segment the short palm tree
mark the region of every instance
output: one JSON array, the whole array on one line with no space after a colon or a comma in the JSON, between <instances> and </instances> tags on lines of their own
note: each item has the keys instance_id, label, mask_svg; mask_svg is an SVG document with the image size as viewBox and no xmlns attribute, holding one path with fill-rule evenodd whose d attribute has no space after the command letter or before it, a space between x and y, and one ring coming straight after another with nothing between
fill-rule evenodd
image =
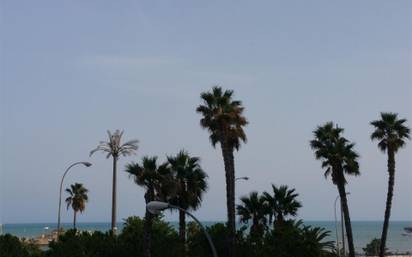
<instances>
[{"instance_id":1,"label":"short palm tree","mask_svg":"<svg viewBox=\"0 0 412 257\"><path fill-rule=\"evenodd\" d=\"M273 194L266 192L263 193L263 197L270 209L269 216L269 220L273 215L276 219L276 224L281 225L284 221L287 216L293 216L293 217L297 216L297 211L303 205L296 199L299 194L295 193L295 189L289 189L287 185L283 185L279 187L272 185Z\"/></svg>"},{"instance_id":2,"label":"short palm tree","mask_svg":"<svg viewBox=\"0 0 412 257\"><path fill-rule=\"evenodd\" d=\"M170 171L167 167L167 163L160 165L157 164L157 157L148 157L146 156L142 158L142 164L136 163L131 163L126 165L126 171L136 184L142 187L146 190L144 197L146 204L152 201L157 200L162 200L167 196L161 195L170 184L172 179L171 176ZM146 210L145 214L144 229L144 233L143 244L144 248L143 253L144 257L151 257L151 239L152 227L154 215L147 210Z\"/></svg>"},{"instance_id":3,"label":"short palm tree","mask_svg":"<svg viewBox=\"0 0 412 257\"><path fill-rule=\"evenodd\" d=\"M353 150L354 144L349 142L348 140L341 136L343 129L337 126L335 128L333 122L328 122L322 126L320 126L313 132L314 136L314 139L310 141L311 148L315 151L315 158L322 161L322 166L325 170L324 175L326 179L331 174L333 184L337 186L341 201L341 205L344 216L346 230L349 248L349 256L354 257L355 255L349 209L347 201L347 194L345 190L345 186L347 182L345 178L345 174L358 176L359 174L358 154Z\"/></svg>"},{"instance_id":4,"label":"short palm tree","mask_svg":"<svg viewBox=\"0 0 412 257\"><path fill-rule=\"evenodd\" d=\"M95 149L90 152L91 157L95 152L100 151L106 153L106 158L113 157L113 169L112 192L112 208L111 227L111 231L115 233L116 221L116 205L117 201L116 197L117 193L117 161L120 156L126 156L134 154L138 148L138 140L131 140L127 142L122 144L121 141L123 135L123 131L117 130L112 134L110 131L107 131L109 139L109 142L101 141Z\"/></svg>"},{"instance_id":5,"label":"short palm tree","mask_svg":"<svg viewBox=\"0 0 412 257\"><path fill-rule=\"evenodd\" d=\"M67 205L67 209L72 208L74 213L73 222L73 228L76 229L76 222L77 212L81 213L85 210L86 204L88 200L88 194L87 196L88 191L83 185L79 183L75 183L70 186L70 188L67 188L66 191L69 195L66 199L65 201Z\"/></svg>"},{"instance_id":6,"label":"short palm tree","mask_svg":"<svg viewBox=\"0 0 412 257\"><path fill-rule=\"evenodd\" d=\"M261 196L255 190L248 195L240 198L240 203L237 207L237 212L240 217L240 222L243 223L248 224L251 219L252 225L250 229L251 235L256 236L261 236L263 233L266 226L267 221L266 216L266 212L267 210L265 206L266 202L265 198Z\"/></svg>"},{"instance_id":7,"label":"short palm tree","mask_svg":"<svg viewBox=\"0 0 412 257\"><path fill-rule=\"evenodd\" d=\"M243 114L244 108L241 101L233 100L233 90L224 90L220 87L215 86L210 92L202 92L201 97L203 103L197 107L196 111L202 115L200 122L201 126L209 131L211 144L215 147L217 143L220 143L224 162L226 182L227 213L228 217L229 241L229 257L235 257L235 233L236 229L235 218L235 177L234 154L234 150L238 150L242 141L246 143L246 135L243 128L248 123Z\"/></svg>"},{"instance_id":8,"label":"short palm tree","mask_svg":"<svg viewBox=\"0 0 412 257\"><path fill-rule=\"evenodd\" d=\"M372 121L371 124L375 129L371 135L371 140L379 140L378 147L382 152L386 152L388 157L387 164L389 177L388 184L388 188L385 213L380 247L379 256L383 257L385 253L385 246L386 242L392 203L395 179L395 155L399 149L406 145L406 139L410 139L410 129L405 124L407 120L405 119L398 119L398 115L394 113L381 113L381 119L379 120Z\"/></svg>"},{"instance_id":9,"label":"short palm tree","mask_svg":"<svg viewBox=\"0 0 412 257\"><path fill-rule=\"evenodd\" d=\"M170 199L170 202L186 210L195 210L200 207L203 195L206 192L208 187L207 182L207 176L200 166L200 159L197 157L191 157L186 151L182 150L175 156L171 156L167 157L176 187L176 194L174 198ZM179 210L179 235L182 242L185 243L186 239L186 218L185 212Z\"/></svg>"},{"instance_id":10,"label":"short palm tree","mask_svg":"<svg viewBox=\"0 0 412 257\"><path fill-rule=\"evenodd\" d=\"M330 231L323 229L325 228L308 226L304 226L300 229L302 229L303 244L307 245L307 254L310 256L320 256L318 257L327 256L335 256L331 254L334 248L334 241L324 241L330 237Z\"/></svg>"}]
</instances>

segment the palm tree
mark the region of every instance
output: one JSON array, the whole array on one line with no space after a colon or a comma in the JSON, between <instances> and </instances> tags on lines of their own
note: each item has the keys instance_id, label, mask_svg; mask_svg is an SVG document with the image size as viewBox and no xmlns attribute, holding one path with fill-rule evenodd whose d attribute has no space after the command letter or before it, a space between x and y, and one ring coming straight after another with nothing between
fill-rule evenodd
<instances>
[{"instance_id":1,"label":"palm tree","mask_svg":"<svg viewBox=\"0 0 412 257\"><path fill-rule=\"evenodd\" d=\"M167 163L158 166L157 161L157 157L148 157L146 156L142 158L142 164L136 163L131 163L126 165L126 172L129 173L129 177L134 179L134 182L138 185L142 187L146 190L144 197L146 204L152 201L157 200L164 200L166 196L163 194L169 186L171 182L172 178L171 179L170 171L167 167ZM151 239L152 227L154 215L153 216L147 209L145 213L143 247L144 245L144 257L151 257Z\"/></svg>"},{"instance_id":2,"label":"palm tree","mask_svg":"<svg viewBox=\"0 0 412 257\"><path fill-rule=\"evenodd\" d=\"M303 205L296 199L299 194L295 193L295 189L289 189L287 185L283 185L278 187L272 184L273 195L267 192L263 192L263 197L270 209L269 218L271 222L272 216L276 216L276 224L280 225L284 223L285 217L289 216L293 216L293 217L297 216L297 211Z\"/></svg>"},{"instance_id":3,"label":"palm tree","mask_svg":"<svg viewBox=\"0 0 412 257\"><path fill-rule=\"evenodd\" d=\"M371 140L379 140L378 147L383 152L387 152L388 159L387 164L389 176L388 185L385 214L380 247L379 256L383 257L385 253L385 246L386 242L390 216L393 194L395 179L395 155L399 149L406 145L406 139L410 139L410 129L405 124L407 120L405 119L398 119L398 115L395 113L381 113L381 119L379 120L372 121L371 124L375 129L371 135Z\"/></svg>"},{"instance_id":4,"label":"palm tree","mask_svg":"<svg viewBox=\"0 0 412 257\"><path fill-rule=\"evenodd\" d=\"M226 182L227 212L228 217L229 239L229 257L235 257L235 232L236 228L235 219L235 179L234 150L240 148L241 141L246 142L246 135L243 128L248 123L243 114L244 107L242 105L241 101L233 100L233 90L227 90L223 91L221 87L212 87L211 92L205 92L201 93L202 104L197 107L196 111L202 115L200 122L201 126L209 131L211 144L215 147L217 143L220 143L224 162Z\"/></svg>"},{"instance_id":5,"label":"palm tree","mask_svg":"<svg viewBox=\"0 0 412 257\"><path fill-rule=\"evenodd\" d=\"M255 190L248 195L240 198L241 204L237 205L237 212L240 217L240 222L243 223L248 224L249 220L253 222L250 231L251 235L256 236L260 236L263 232L267 222L266 215L266 207L265 209L266 202L265 198L261 196Z\"/></svg>"},{"instance_id":6,"label":"palm tree","mask_svg":"<svg viewBox=\"0 0 412 257\"><path fill-rule=\"evenodd\" d=\"M330 235L330 231L323 229L325 228L308 226L304 226L300 229L302 230L303 244L307 246L306 252L311 256L320 256L318 257L327 256L335 256L331 254L334 248L334 241L325 241Z\"/></svg>"},{"instance_id":7,"label":"palm tree","mask_svg":"<svg viewBox=\"0 0 412 257\"><path fill-rule=\"evenodd\" d=\"M170 200L174 204L185 210L195 210L200 207L203 195L207 190L208 186L206 181L207 177L206 173L202 169L200 165L200 159L197 157L191 157L186 151L182 150L175 156L171 156L167 158L172 172L176 187L176 196ZM186 222L185 218L186 216L184 211L179 211L179 235L181 240L185 245L186 237Z\"/></svg>"},{"instance_id":8,"label":"palm tree","mask_svg":"<svg viewBox=\"0 0 412 257\"><path fill-rule=\"evenodd\" d=\"M90 152L91 157L96 151L101 151L107 154L106 158L113 157L113 169L112 192L112 209L111 230L114 234L116 225L116 202L117 188L116 190L117 184L117 163L118 159L121 155L126 156L133 155L138 148L137 144L139 140L131 140L123 144L121 142L123 131L117 130L112 134L110 131L107 131L109 139L109 142L101 141L95 149Z\"/></svg>"},{"instance_id":9,"label":"palm tree","mask_svg":"<svg viewBox=\"0 0 412 257\"><path fill-rule=\"evenodd\" d=\"M349 256L351 257L355 256L352 231L350 217L345 188L346 183L345 174L358 176L359 174L358 154L353 150L354 146L354 143L350 143L347 139L341 136L343 129L337 126L335 128L333 122L328 122L322 126L320 126L313 132L314 136L314 139L310 141L311 148L315 151L315 158L322 161L322 168L326 169L324 175L326 179L331 174L333 184L337 186L341 201L341 205L344 216L346 230L349 248Z\"/></svg>"},{"instance_id":10,"label":"palm tree","mask_svg":"<svg viewBox=\"0 0 412 257\"><path fill-rule=\"evenodd\" d=\"M73 224L73 228L76 229L76 220L77 212L78 212L82 213L85 209L86 202L88 201L88 197L87 193L88 191L83 185L79 183L75 183L70 186L70 188L67 188L66 191L69 195L69 197L67 197L65 201L67 204L67 208L68 210L71 206L72 208L74 213Z\"/></svg>"}]
</instances>

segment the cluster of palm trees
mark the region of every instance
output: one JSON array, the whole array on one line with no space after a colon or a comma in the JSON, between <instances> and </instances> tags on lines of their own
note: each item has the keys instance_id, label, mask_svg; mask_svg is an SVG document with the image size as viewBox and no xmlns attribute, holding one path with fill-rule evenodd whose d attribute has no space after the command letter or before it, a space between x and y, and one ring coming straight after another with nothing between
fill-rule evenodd
<instances>
[{"instance_id":1,"label":"cluster of palm trees","mask_svg":"<svg viewBox=\"0 0 412 257\"><path fill-rule=\"evenodd\" d=\"M182 150L174 156L168 156L167 161L161 164L157 163L157 157L143 157L141 163L132 162L126 166L126 171L138 186L143 187L146 191L144 197L146 204L152 201L163 201L175 204L185 210L195 210L200 207L203 195L208 190L207 176L201 167L199 158L190 156L188 152ZM144 229L144 257L150 257L152 223L154 216L146 209ZM179 236L184 248L186 241L186 224L185 213L179 210Z\"/></svg>"},{"instance_id":2,"label":"cluster of palm trees","mask_svg":"<svg viewBox=\"0 0 412 257\"><path fill-rule=\"evenodd\" d=\"M195 109L201 116L200 125L209 132L209 138L213 148L220 144L225 170L228 239L227 244L229 257L235 257L236 212L235 199L235 165L234 152L239 150L242 143L246 143L247 138L244 129L248 122L243 113L244 109L241 101L233 99L234 94L233 90L224 90L220 87L216 86L209 91L201 93L201 104ZM127 164L126 171L138 186L144 187L146 191L144 197L146 203L155 200L166 201L177 205L186 210L195 210L200 206L203 194L207 191L207 176L200 166L198 157L192 157L187 152L182 150L174 156L168 156L166 162L158 163L158 157L143 157L140 163L134 162ZM340 196L349 248L349 256L355 256L349 210L345 187L347 183L346 175L360 175L358 160L359 156L354 149L355 144L351 142L342 135L344 130L332 122L328 122L318 127L313 133L314 137L310 142L310 146L314 150L316 159L321 161L325 177L331 177L333 183L337 188ZM267 225L280 226L287 216L295 216L302 203L296 200L297 195L294 189L290 189L286 186L277 187L273 185L273 193L264 192L261 196L258 192L253 192L248 196L241 198L241 204L236 207L241 221L246 223L252 220L251 233L259 234ZM374 129L370 139L379 141L378 148L388 154L388 171L389 175L388 192L385 214L385 218L381 240L381 252L379 256L383 257L385 246L393 194L395 167L395 153L404 146L409 138L410 130L405 124L406 119L398 119L397 114L391 113L382 113L380 120L370 122ZM116 221L116 211L117 161L120 156L126 156L134 154L138 148L138 140L132 140L125 143L121 142L123 132L116 130L113 134L108 130L109 141L100 143L90 154L99 151L106 153L106 158L113 158L112 215L112 231L115 231ZM150 257L150 239L153 214L146 211L145 218L145 232L144 237L145 257ZM186 239L186 229L184 212L179 212L179 234L183 244ZM77 206L75 212L82 210Z\"/></svg>"},{"instance_id":3,"label":"cluster of palm trees","mask_svg":"<svg viewBox=\"0 0 412 257\"><path fill-rule=\"evenodd\" d=\"M251 192L248 196L241 197L240 200L241 204L237 205L237 212L240 217L240 222L247 224L251 221L250 232L251 236L261 236L268 227L272 225L274 229L282 225L288 216L296 217L298 209L303 206L297 199L298 195L295 191L295 189L289 189L287 185L283 185L279 187L272 185L273 193L264 192L261 195L256 191Z\"/></svg>"},{"instance_id":4,"label":"cluster of palm trees","mask_svg":"<svg viewBox=\"0 0 412 257\"><path fill-rule=\"evenodd\" d=\"M332 122L328 122L323 125L318 127L313 133L315 138L310 141L310 147L314 150L316 159L321 160L321 165L324 170L324 177L330 176L334 185L336 185L341 201L341 206L343 213L349 249L349 256L354 257L355 255L349 209L347 200L345 186L347 182L345 175L360 175L359 164L358 162L359 156L354 149L355 144L342 136L344 129L336 125ZM410 138L410 130L405 124L407 119L398 119L398 115L394 113L381 113L381 118L370 123L374 129L371 135L371 140L378 140L378 146L380 150L387 153L388 157L388 165L387 163L389 177L388 184L388 189L380 249L380 257L384 257L385 251L386 239L388 230L394 186L395 168L395 153L406 144L406 140Z\"/></svg>"}]
</instances>

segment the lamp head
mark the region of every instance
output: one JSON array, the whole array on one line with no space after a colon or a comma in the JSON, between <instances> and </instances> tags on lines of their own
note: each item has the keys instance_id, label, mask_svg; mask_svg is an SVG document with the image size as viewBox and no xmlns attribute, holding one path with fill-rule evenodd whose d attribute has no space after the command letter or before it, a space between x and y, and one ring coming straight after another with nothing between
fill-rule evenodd
<instances>
[{"instance_id":1,"label":"lamp head","mask_svg":"<svg viewBox=\"0 0 412 257\"><path fill-rule=\"evenodd\" d=\"M93 166L92 165L92 163L88 162L82 162L82 164L87 167Z\"/></svg>"},{"instance_id":2,"label":"lamp head","mask_svg":"<svg viewBox=\"0 0 412 257\"><path fill-rule=\"evenodd\" d=\"M151 213L154 214L158 214L162 212L164 210L170 207L168 203L164 202L156 201L151 201L146 205L146 209Z\"/></svg>"}]
</instances>

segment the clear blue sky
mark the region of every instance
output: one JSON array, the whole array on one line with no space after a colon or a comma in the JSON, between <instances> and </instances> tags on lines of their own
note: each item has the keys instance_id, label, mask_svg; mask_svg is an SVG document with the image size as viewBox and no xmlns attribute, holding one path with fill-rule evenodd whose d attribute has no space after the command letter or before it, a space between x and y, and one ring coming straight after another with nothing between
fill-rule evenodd
<instances>
[{"instance_id":1,"label":"clear blue sky","mask_svg":"<svg viewBox=\"0 0 412 257\"><path fill-rule=\"evenodd\" d=\"M208 140L207 132L201 129L195 109L200 102L199 94L216 84L235 90L237 98L243 100L250 123L246 130L249 140L236 155L237 176L251 176L251 181L238 183L237 196L243 195L253 190L269 190L271 183L295 186L304 205L299 214L300 218L312 220L333 219L333 202L337 194L336 187L325 177L308 144L316 125L332 120L346 129L344 135L357 143L356 150L360 153L361 177L348 178L349 204L353 220L380 220L383 216L387 185L386 158L368 138L372 130L369 121L377 119L380 111L398 112L412 123L412 1L389 1L152 1L36 1L2 0L0 34L1 132L0 151L1 194L0 223L56 221L59 180L65 168L72 162L82 160L92 161L94 165L90 169L76 168L67 178L66 183L82 182L90 191L90 201L79 221L109 221L111 205L111 162L99 153L89 159L88 154L100 140L106 140L106 130L125 129L125 139L140 139L140 146L137 156L121 159L119 173L118 212L119 219L144 213L143 191L129 180L123 169L125 163L138 160L144 155L158 155L161 160L183 148L202 159L202 164L209 176L210 189L196 214L203 220L224 220L226 216L224 171L220 149L213 149ZM396 183L392 219L397 220L412 220L412 142L397 155ZM71 221L72 214L65 211L62 220ZM177 220L174 213L167 218Z\"/></svg>"}]
</instances>

